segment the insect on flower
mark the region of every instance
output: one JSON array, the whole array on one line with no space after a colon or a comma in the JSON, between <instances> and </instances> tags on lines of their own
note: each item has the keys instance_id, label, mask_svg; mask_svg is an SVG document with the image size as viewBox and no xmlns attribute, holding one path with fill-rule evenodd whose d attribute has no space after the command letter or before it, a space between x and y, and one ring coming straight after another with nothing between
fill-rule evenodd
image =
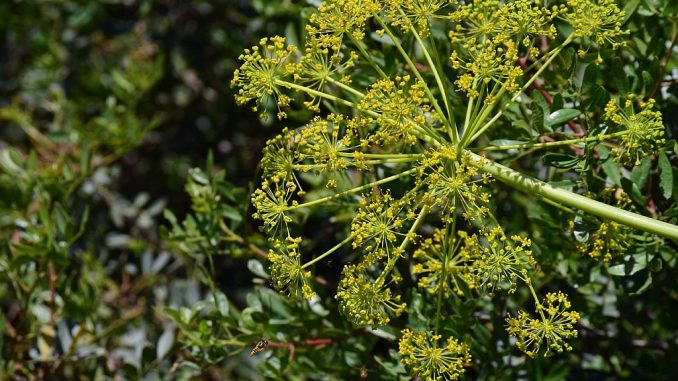
<instances>
[{"instance_id":1,"label":"insect on flower","mask_svg":"<svg viewBox=\"0 0 678 381\"><path fill-rule=\"evenodd\" d=\"M267 347L269 343L268 340L264 339L261 339L254 347L251 351L250 353L250 357L251 357L258 353L262 351Z\"/></svg>"}]
</instances>

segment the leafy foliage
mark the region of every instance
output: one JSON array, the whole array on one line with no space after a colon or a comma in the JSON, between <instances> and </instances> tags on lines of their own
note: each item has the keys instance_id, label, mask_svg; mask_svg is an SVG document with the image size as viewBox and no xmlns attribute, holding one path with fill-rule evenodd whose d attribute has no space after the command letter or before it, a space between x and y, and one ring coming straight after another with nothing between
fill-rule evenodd
<instances>
[{"instance_id":1,"label":"leafy foliage","mask_svg":"<svg viewBox=\"0 0 678 381\"><path fill-rule=\"evenodd\" d=\"M0 92L0 379L29 379L371 379L375 380L676 378L676 368L665 358L678 357L675 290L678 175L676 171L678 7L671 0L450 1L446 0L202 1L126 0L84 3L66 0L41 4L14 2L0 3L3 36ZM252 114L235 106L253 106Z\"/></svg>"}]
</instances>

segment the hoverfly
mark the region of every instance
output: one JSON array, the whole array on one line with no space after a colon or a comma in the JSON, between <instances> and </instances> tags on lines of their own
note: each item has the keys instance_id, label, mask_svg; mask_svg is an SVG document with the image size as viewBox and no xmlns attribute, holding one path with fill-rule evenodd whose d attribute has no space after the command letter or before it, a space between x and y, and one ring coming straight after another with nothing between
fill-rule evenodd
<instances>
[{"instance_id":1,"label":"hoverfly","mask_svg":"<svg viewBox=\"0 0 678 381\"><path fill-rule=\"evenodd\" d=\"M268 340L264 339L261 339L254 347L251 351L250 353L250 357L251 357L258 353L262 351L267 347L269 343Z\"/></svg>"}]
</instances>

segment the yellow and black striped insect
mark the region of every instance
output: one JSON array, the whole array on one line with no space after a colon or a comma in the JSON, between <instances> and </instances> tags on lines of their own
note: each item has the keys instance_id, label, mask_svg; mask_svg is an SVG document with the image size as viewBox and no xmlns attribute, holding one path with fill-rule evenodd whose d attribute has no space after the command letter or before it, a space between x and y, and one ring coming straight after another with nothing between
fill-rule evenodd
<instances>
[{"instance_id":1,"label":"yellow and black striped insect","mask_svg":"<svg viewBox=\"0 0 678 381\"><path fill-rule=\"evenodd\" d=\"M262 351L267 347L269 342L265 339L261 339L254 347L251 351L250 353L250 357L251 357L258 353Z\"/></svg>"}]
</instances>

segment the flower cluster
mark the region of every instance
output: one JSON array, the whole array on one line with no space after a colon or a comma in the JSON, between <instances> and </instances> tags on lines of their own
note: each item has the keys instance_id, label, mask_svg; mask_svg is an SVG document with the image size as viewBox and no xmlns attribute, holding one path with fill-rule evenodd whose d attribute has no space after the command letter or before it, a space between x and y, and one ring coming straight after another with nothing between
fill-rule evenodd
<instances>
[{"instance_id":1,"label":"flower cluster","mask_svg":"<svg viewBox=\"0 0 678 381\"><path fill-rule=\"evenodd\" d=\"M296 300L304 299L309 300L316 295L310 285L311 273L301 267L301 256L298 250L301 242L301 238L290 238L288 237L284 243L280 242L276 243L275 250L269 251L268 258L271 263L271 277L276 289L281 290L289 297Z\"/></svg>"},{"instance_id":2,"label":"flower cluster","mask_svg":"<svg viewBox=\"0 0 678 381\"><path fill-rule=\"evenodd\" d=\"M242 63L239 69L235 70L231 86L240 88L235 98L239 105L245 104L252 100L256 100L256 106L253 107L253 111L257 112L261 103L269 99L275 103L279 111L277 116L281 119L287 116L281 108L287 107L292 99L281 90L285 88L284 81L292 78L297 68L295 56L297 50L295 46L286 44L285 38L277 36L275 37L261 39L259 45L245 51L239 58ZM267 115L262 112L262 116Z\"/></svg>"},{"instance_id":3,"label":"flower cluster","mask_svg":"<svg viewBox=\"0 0 678 381\"><path fill-rule=\"evenodd\" d=\"M392 25L400 28L404 31L409 32L414 28L421 37L427 37L430 33L430 24L432 19L441 15L437 14L444 8L450 4L450 0L419 0L415 1L409 0L396 0L392 1L384 1L385 5L385 12Z\"/></svg>"},{"instance_id":4,"label":"flower cluster","mask_svg":"<svg viewBox=\"0 0 678 381\"><path fill-rule=\"evenodd\" d=\"M370 195L362 198L359 204L359 208L351 224L351 234L353 238L353 248L361 247L367 254L361 263L361 267L368 267L384 257L390 258L394 253L394 247L406 233L402 232L407 221L412 221L415 216L412 208L412 199L408 197L394 200L390 193L386 192L375 191ZM394 255L400 255L396 251Z\"/></svg>"},{"instance_id":5,"label":"flower cluster","mask_svg":"<svg viewBox=\"0 0 678 381\"><path fill-rule=\"evenodd\" d=\"M605 111L605 118L617 125L623 127L626 133L621 136L621 147L613 149L613 153L618 162L628 165L639 165L642 158L654 154L660 146L664 144L664 134L665 130L660 112L652 110L654 105L654 100L644 102L640 101L640 112L635 112L634 107L633 97L628 97L624 103L623 109L617 99L612 99L607 105Z\"/></svg>"},{"instance_id":6,"label":"flower cluster","mask_svg":"<svg viewBox=\"0 0 678 381\"><path fill-rule=\"evenodd\" d=\"M467 345L459 342L456 338L450 337L444 342L440 342L443 337L426 332L414 332L405 328L399 343L399 352L402 357L402 362L423 380L430 381L457 380L465 373L465 366L471 364L471 356Z\"/></svg>"},{"instance_id":7,"label":"flower cluster","mask_svg":"<svg viewBox=\"0 0 678 381\"><path fill-rule=\"evenodd\" d=\"M468 156L464 155L458 157L455 150L449 147L445 147L439 150L431 151L422 159L419 175L419 180L426 192L423 200L435 208L440 208L440 213L443 221L448 222L455 216L457 207L462 208L464 217L468 220L480 220L490 211L487 207L491 195L483 189L482 185L487 184L491 181L490 175L486 173L480 174L479 169L468 164Z\"/></svg>"},{"instance_id":8,"label":"flower cluster","mask_svg":"<svg viewBox=\"0 0 678 381\"><path fill-rule=\"evenodd\" d=\"M339 51L343 42L343 38L347 35L356 42L364 38L364 28L369 19L382 9L379 1L373 0L325 0L319 8L317 13L312 14L306 29L308 33L310 41L310 46L321 49L330 49L334 51Z\"/></svg>"},{"instance_id":9,"label":"flower cluster","mask_svg":"<svg viewBox=\"0 0 678 381\"><path fill-rule=\"evenodd\" d=\"M569 0L566 5L563 5L556 9L560 17L569 23L574 28L573 36L579 38L587 38L601 46L608 43L615 49L624 44L618 40L629 32L621 28L625 17L624 12L618 8L615 0ZM585 51L580 51L580 55L585 53Z\"/></svg>"},{"instance_id":10,"label":"flower cluster","mask_svg":"<svg viewBox=\"0 0 678 381\"><path fill-rule=\"evenodd\" d=\"M376 280L371 279L366 272L354 265L346 265L344 269L335 299L339 300L339 309L351 323L358 327L386 325L390 320L390 315L399 316L406 309L406 304L402 303L399 295L394 296L381 277Z\"/></svg>"},{"instance_id":11,"label":"flower cluster","mask_svg":"<svg viewBox=\"0 0 678 381\"><path fill-rule=\"evenodd\" d=\"M431 237L424 239L420 245L413 253L413 259L418 262L412 266L411 274L418 277L418 287L433 295L441 293L447 298L452 291L459 296L464 296L463 283L467 277L469 258L466 250L460 248L464 233L457 238L448 237L446 229L436 229Z\"/></svg>"},{"instance_id":12,"label":"flower cluster","mask_svg":"<svg viewBox=\"0 0 678 381\"><path fill-rule=\"evenodd\" d=\"M535 263L531 250L531 240L515 235L508 238L500 227L482 228L480 235L466 236L465 249L469 252L472 262L472 287L486 290L491 296L497 287L507 288L510 293L516 291L518 279L530 283L528 270L534 267Z\"/></svg>"},{"instance_id":13,"label":"flower cluster","mask_svg":"<svg viewBox=\"0 0 678 381\"><path fill-rule=\"evenodd\" d=\"M510 316L506 319L508 324L507 331L518 339L517 346L529 356L535 357L545 343L545 355L549 356L556 352L571 351L572 347L564 340L578 336L574 326L581 318L576 311L570 311L571 304L566 295L560 292L546 294L545 303L536 303L536 309L539 317L535 319L522 310L516 317Z\"/></svg>"},{"instance_id":14,"label":"flower cluster","mask_svg":"<svg viewBox=\"0 0 678 381\"><path fill-rule=\"evenodd\" d=\"M426 114L430 112L429 101L425 94L425 84L420 82L411 83L410 76L395 77L395 80L386 79L375 82L359 104L358 109L378 114L373 117L368 117L362 122L367 124L376 123L379 128L371 135L371 139L374 143L386 146L402 141L410 145L415 143L417 139L414 133L416 127L427 124Z\"/></svg>"},{"instance_id":15,"label":"flower cluster","mask_svg":"<svg viewBox=\"0 0 678 381\"><path fill-rule=\"evenodd\" d=\"M504 85L507 92L516 92L519 88L517 81L523 74L522 69L517 65L518 53L516 45L511 40L501 44L490 40L486 40L481 43L468 46L467 48L453 51L450 58L453 68L460 69L464 72L456 82L459 88L470 96L476 98L480 96L479 87L487 88L494 84ZM494 97L486 98L486 102L491 103L495 101Z\"/></svg>"}]
</instances>

